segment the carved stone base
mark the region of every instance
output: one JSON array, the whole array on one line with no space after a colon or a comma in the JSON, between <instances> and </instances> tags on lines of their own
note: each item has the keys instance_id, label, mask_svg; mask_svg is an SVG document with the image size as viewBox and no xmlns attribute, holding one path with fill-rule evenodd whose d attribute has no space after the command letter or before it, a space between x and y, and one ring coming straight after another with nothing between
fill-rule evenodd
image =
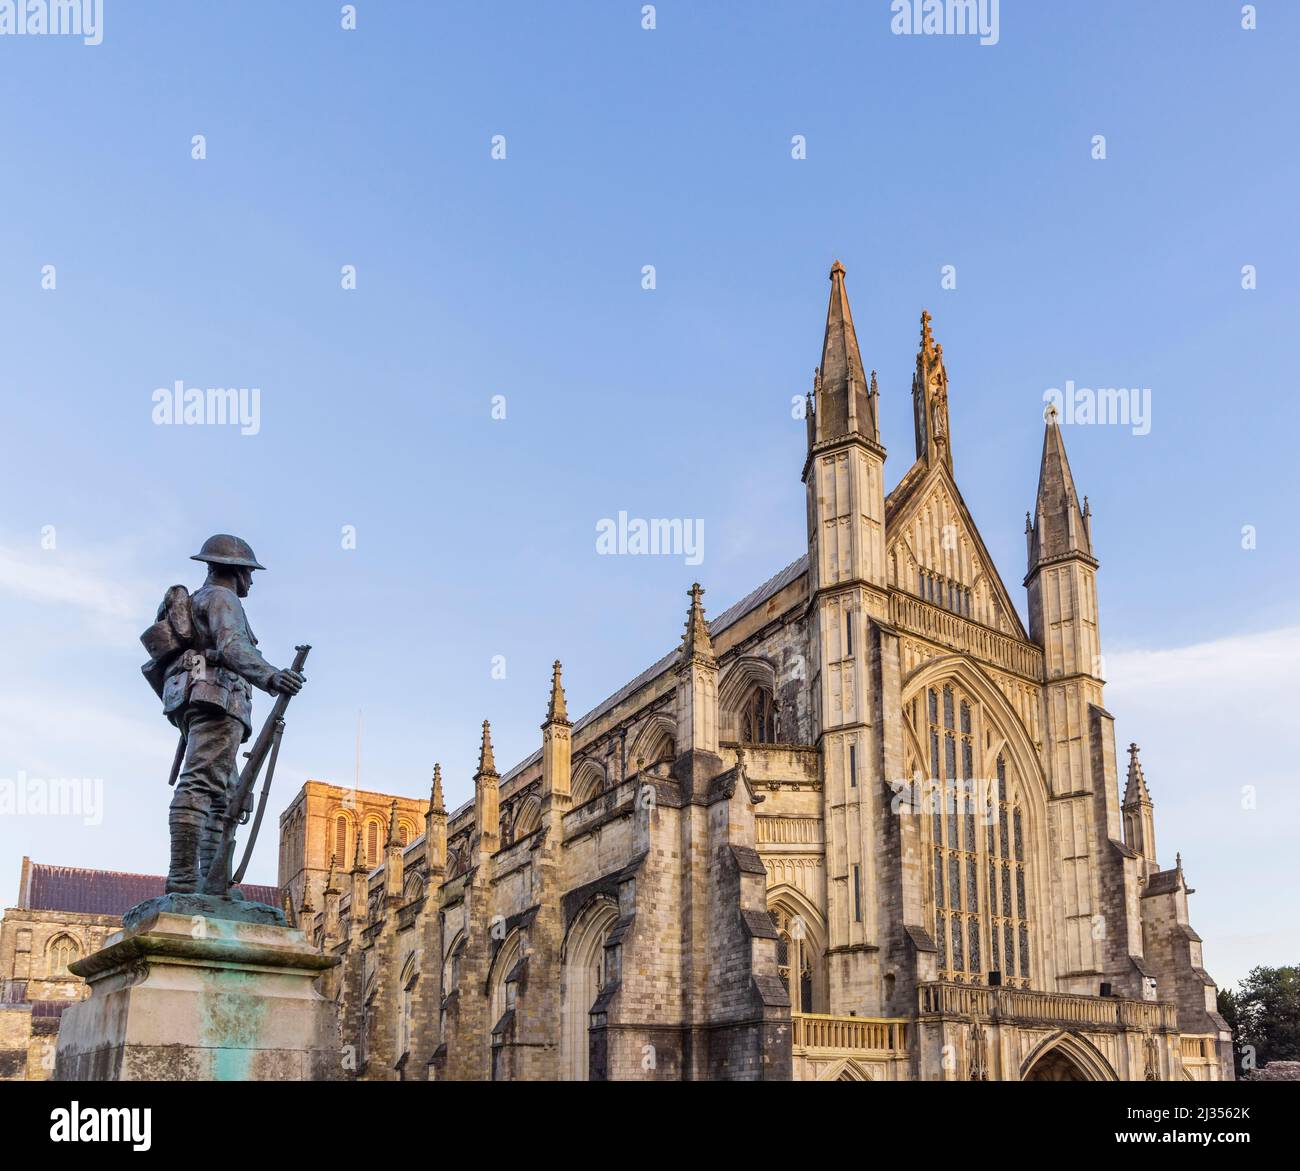
<instances>
[{"instance_id":1,"label":"carved stone base","mask_svg":"<svg viewBox=\"0 0 1300 1171\"><path fill-rule=\"evenodd\" d=\"M311 949L301 931L269 923L245 922L154 909L108 939L106 947L69 966L90 983L91 996L63 1012L56 1054L55 1079L76 1081L201 1080L335 1080L342 1076L338 1022L334 1005L315 992L314 979L339 961Z\"/></svg>"}]
</instances>

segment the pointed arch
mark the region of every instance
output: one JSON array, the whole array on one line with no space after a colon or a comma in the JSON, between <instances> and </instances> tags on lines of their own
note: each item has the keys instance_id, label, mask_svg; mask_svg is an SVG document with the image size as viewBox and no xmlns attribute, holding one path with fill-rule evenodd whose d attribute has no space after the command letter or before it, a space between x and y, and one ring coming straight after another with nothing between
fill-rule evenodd
<instances>
[{"instance_id":1,"label":"pointed arch","mask_svg":"<svg viewBox=\"0 0 1300 1171\"><path fill-rule=\"evenodd\" d=\"M514 818L512 828L512 841L517 842L522 838L537 831L541 826L541 803L535 794L531 794L520 803Z\"/></svg>"},{"instance_id":2,"label":"pointed arch","mask_svg":"<svg viewBox=\"0 0 1300 1171\"><path fill-rule=\"evenodd\" d=\"M514 986L510 978L516 965L526 954L526 938L521 928L515 928L503 941L490 963L487 983L490 1007L488 1024L491 1031L496 1030L506 1012L514 1007Z\"/></svg>"},{"instance_id":3,"label":"pointed arch","mask_svg":"<svg viewBox=\"0 0 1300 1171\"><path fill-rule=\"evenodd\" d=\"M573 803L575 807L582 805L600 795L605 789L605 770L598 761L590 757L586 757L574 767L572 778Z\"/></svg>"},{"instance_id":4,"label":"pointed arch","mask_svg":"<svg viewBox=\"0 0 1300 1171\"><path fill-rule=\"evenodd\" d=\"M1061 1030L1046 1038L1035 1047L1022 1063L1020 1069L1021 1080L1063 1080L1118 1081L1118 1076L1105 1056L1085 1036ZM1068 1070L1077 1071L1079 1076L1074 1078L1055 1076L1034 1077L1035 1069L1041 1074L1056 1074L1062 1071L1062 1062Z\"/></svg>"},{"instance_id":5,"label":"pointed arch","mask_svg":"<svg viewBox=\"0 0 1300 1171\"><path fill-rule=\"evenodd\" d=\"M606 941L619 919L617 903L610 896L598 895L589 901L571 923L562 946L561 1022L560 1071L563 1080L588 1080L590 1075L589 1039L590 1011L608 976L606 965Z\"/></svg>"},{"instance_id":6,"label":"pointed arch","mask_svg":"<svg viewBox=\"0 0 1300 1171\"><path fill-rule=\"evenodd\" d=\"M767 658L747 654L736 659L719 679L718 702L720 725L720 739L737 742L743 739L746 711L756 695L765 697L771 704L772 741L778 740L779 722L776 715L776 699L777 679L774 664Z\"/></svg>"},{"instance_id":7,"label":"pointed arch","mask_svg":"<svg viewBox=\"0 0 1300 1171\"><path fill-rule=\"evenodd\" d=\"M787 882L767 889L768 908L778 932L778 969L790 995L793 1012L818 1013L829 1011L829 983L826 959L827 931L824 916L806 895Z\"/></svg>"},{"instance_id":8,"label":"pointed arch","mask_svg":"<svg viewBox=\"0 0 1300 1171\"><path fill-rule=\"evenodd\" d=\"M628 755L629 767L634 771L639 769L638 761L644 760L644 766L647 770L664 761L672 761L676 754L676 720L662 711L649 716L635 737Z\"/></svg>"},{"instance_id":9,"label":"pointed arch","mask_svg":"<svg viewBox=\"0 0 1300 1171\"><path fill-rule=\"evenodd\" d=\"M818 1076L817 1081L833 1081L868 1082L873 1080L869 1071L864 1067L852 1059L844 1059L831 1065L822 1073Z\"/></svg>"},{"instance_id":10,"label":"pointed arch","mask_svg":"<svg viewBox=\"0 0 1300 1171\"><path fill-rule=\"evenodd\" d=\"M1046 924L1050 916L1047 783L1039 753L1020 716L1001 689L976 663L961 654L946 654L927 661L907 676L902 687L904 721L915 733L906 739L908 758L918 751L920 771L926 778L943 779L943 790L928 786L922 810L922 840L927 843L926 899L940 955L941 978L982 983L987 970L998 969L1012 986L1051 986L1054 953L1047 945ZM972 803L953 807L950 787L954 776L976 782L963 796ZM987 740L997 744L996 753L985 747ZM915 739L924 735L930 752ZM936 717L936 696L943 699Z\"/></svg>"},{"instance_id":11,"label":"pointed arch","mask_svg":"<svg viewBox=\"0 0 1300 1171\"><path fill-rule=\"evenodd\" d=\"M46 951L50 979L71 978L72 974L69 970L69 965L81 958L81 943L69 932L59 932L47 942Z\"/></svg>"},{"instance_id":12,"label":"pointed arch","mask_svg":"<svg viewBox=\"0 0 1300 1171\"><path fill-rule=\"evenodd\" d=\"M424 876L417 871L413 871L405 879L403 891L403 903L408 904L423 897L426 885Z\"/></svg>"},{"instance_id":13,"label":"pointed arch","mask_svg":"<svg viewBox=\"0 0 1300 1171\"><path fill-rule=\"evenodd\" d=\"M1001 690L975 662L960 654L947 654L930 660L918 667L902 682L902 697L904 707L919 693L948 679L956 680L987 708L997 713L999 723L1022 776L1037 782L1028 786L1036 803L1035 813L1046 814L1047 785L1039 754L1020 716Z\"/></svg>"}]
</instances>

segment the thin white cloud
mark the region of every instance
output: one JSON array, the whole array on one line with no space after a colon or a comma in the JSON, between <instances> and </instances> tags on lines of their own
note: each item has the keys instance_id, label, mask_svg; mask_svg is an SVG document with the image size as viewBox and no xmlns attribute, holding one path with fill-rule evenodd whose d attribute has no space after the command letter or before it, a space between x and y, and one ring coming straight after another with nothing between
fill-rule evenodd
<instances>
[{"instance_id":1,"label":"thin white cloud","mask_svg":"<svg viewBox=\"0 0 1300 1171\"><path fill-rule=\"evenodd\" d=\"M1192 924L1205 940L1205 965L1221 986L1238 982L1254 965L1292 963L1300 956L1300 920L1293 912L1296 884L1292 844L1300 830L1300 724L1295 717L1296 698L1300 693L1300 627L1293 626L1166 649L1130 649L1106 655L1107 708L1115 714L1120 744L1140 743L1144 772L1155 803L1157 849L1162 866L1170 866L1180 851L1196 894L1190 908ZM1121 748L1121 785L1127 760Z\"/></svg>"},{"instance_id":2,"label":"thin white cloud","mask_svg":"<svg viewBox=\"0 0 1300 1171\"><path fill-rule=\"evenodd\" d=\"M11 619L47 632L46 637L55 644L71 634L95 643L121 647L137 644L138 634L152 617L163 591L139 578L127 553L110 547L43 550L33 544L26 546L0 543L0 596L13 600L8 608ZM25 608L25 612L15 614L15 608Z\"/></svg>"},{"instance_id":3,"label":"thin white cloud","mask_svg":"<svg viewBox=\"0 0 1300 1171\"><path fill-rule=\"evenodd\" d=\"M142 609L148 610L147 595L140 583L124 582L119 574L115 573L109 555L66 552L59 550L21 549L12 545L0 545L0 591L33 601L66 605L110 619L138 619Z\"/></svg>"}]
</instances>

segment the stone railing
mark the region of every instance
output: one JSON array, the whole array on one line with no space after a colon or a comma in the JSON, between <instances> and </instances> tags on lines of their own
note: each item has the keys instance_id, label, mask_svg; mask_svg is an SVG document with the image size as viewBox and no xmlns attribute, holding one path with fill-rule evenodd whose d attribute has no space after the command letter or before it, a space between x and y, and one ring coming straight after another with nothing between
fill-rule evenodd
<instances>
[{"instance_id":1,"label":"stone railing","mask_svg":"<svg viewBox=\"0 0 1300 1171\"><path fill-rule=\"evenodd\" d=\"M792 1046L796 1049L821 1049L838 1051L905 1052L907 1047L907 1021L899 1019L858 1017L792 1013Z\"/></svg>"},{"instance_id":2,"label":"stone railing","mask_svg":"<svg viewBox=\"0 0 1300 1171\"><path fill-rule=\"evenodd\" d=\"M756 816L755 821L756 840L759 845L822 845L822 819L810 817Z\"/></svg>"},{"instance_id":3,"label":"stone railing","mask_svg":"<svg viewBox=\"0 0 1300 1171\"><path fill-rule=\"evenodd\" d=\"M1215 1034L1192 1035L1183 1034L1180 1038L1180 1046L1181 1056L1184 1061L1213 1061L1217 1059L1217 1038Z\"/></svg>"},{"instance_id":4,"label":"stone railing","mask_svg":"<svg viewBox=\"0 0 1300 1171\"><path fill-rule=\"evenodd\" d=\"M1044 658L1040 648L1030 645L924 601L899 593L890 593L890 620L896 626L985 661L994 663L1015 674L1037 681L1044 678Z\"/></svg>"},{"instance_id":5,"label":"stone railing","mask_svg":"<svg viewBox=\"0 0 1300 1171\"><path fill-rule=\"evenodd\" d=\"M1177 1027L1177 1007L1170 1003L1017 989L980 987L942 982L918 985L919 1012L923 1015L996 1018L1063 1025L1120 1027L1169 1030Z\"/></svg>"}]
</instances>

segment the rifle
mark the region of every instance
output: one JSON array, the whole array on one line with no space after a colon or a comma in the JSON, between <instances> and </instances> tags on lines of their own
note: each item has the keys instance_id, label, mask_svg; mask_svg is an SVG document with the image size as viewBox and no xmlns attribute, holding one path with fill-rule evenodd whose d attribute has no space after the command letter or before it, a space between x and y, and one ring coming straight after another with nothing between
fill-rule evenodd
<instances>
[{"instance_id":1,"label":"rifle","mask_svg":"<svg viewBox=\"0 0 1300 1171\"><path fill-rule=\"evenodd\" d=\"M229 796L219 845L203 884L204 893L225 898L232 884L241 880L248 864L265 809L285 724L284 717L291 695L282 693L277 696L274 706L251 748L245 752L246 763L232 792ZM240 865L232 880L231 865L235 845L234 834L236 825L246 823L253 811L252 793L264 763L269 759L269 764L259 803ZM301 675L311 646L305 644L295 647L296 654L290 669Z\"/></svg>"}]
</instances>

